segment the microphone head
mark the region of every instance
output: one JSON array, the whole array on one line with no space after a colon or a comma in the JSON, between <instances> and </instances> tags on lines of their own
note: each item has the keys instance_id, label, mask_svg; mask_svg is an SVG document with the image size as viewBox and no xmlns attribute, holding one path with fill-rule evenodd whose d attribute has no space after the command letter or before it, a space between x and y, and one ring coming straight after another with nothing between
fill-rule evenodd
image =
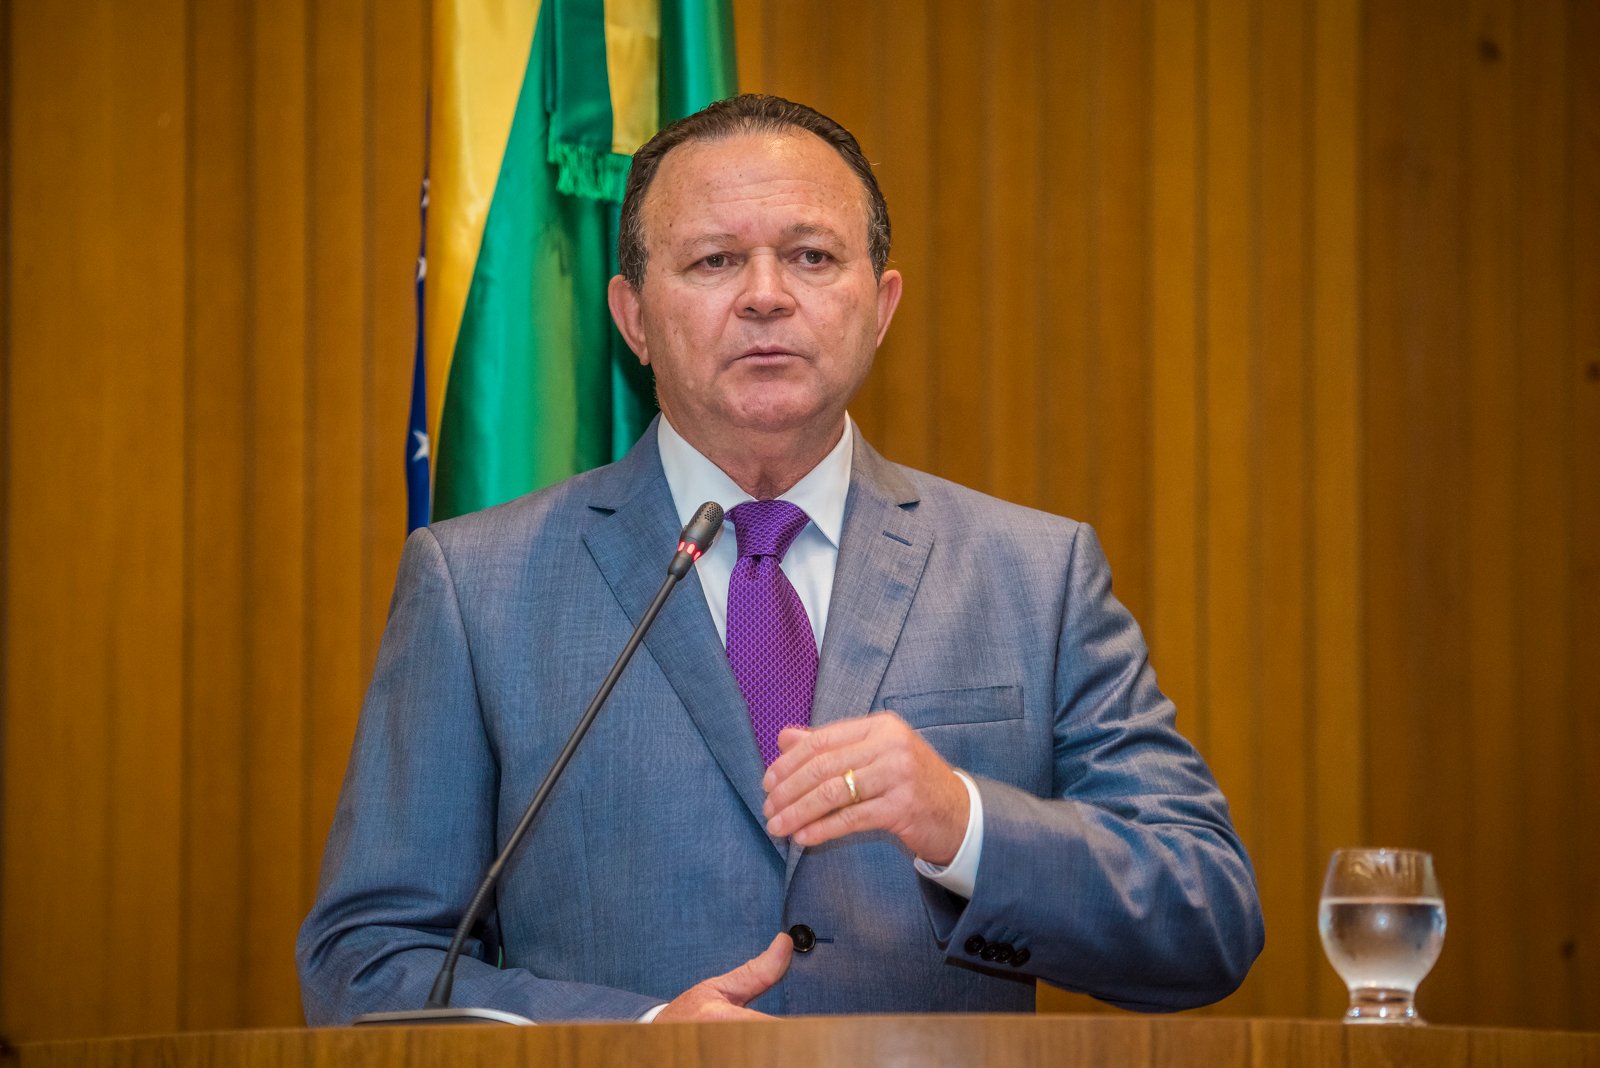
<instances>
[{"instance_id":1,"label":"microphone head","mask_svg":"<svg viewBox=\"0 0 1600 1068\"><path fill-rule=\"evenodd\" d=\"M714 501L707 501L699 507L681 533L679 546L667 571L676 578L682 578L699 558L709 547L723 523L724 515L722 507Z\"/></svg>"},{"instance_id":2,"label":"microphone head","mask_svg":"<svg viewBox=\"0 0 1600 1068\"><path fill-rule=\"evenodd\" d=\"M724 522L724 510L716 501L707 501L701 505L682 532L681 540L695 547L697 556L707 550Z\"/></svg>"}]
</instances>

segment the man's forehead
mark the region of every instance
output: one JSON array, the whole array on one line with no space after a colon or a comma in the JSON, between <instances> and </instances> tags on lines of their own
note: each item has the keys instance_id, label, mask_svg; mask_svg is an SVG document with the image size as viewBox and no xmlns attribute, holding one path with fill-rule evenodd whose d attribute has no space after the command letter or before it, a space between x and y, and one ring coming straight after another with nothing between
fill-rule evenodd
<instances>
[{"instance_id":1,"label":"man's forehead","mask_svg":"<svg viewBox=\"0 0 1600 1068\"><path fill-rule=\"evenodd\" d=\"M762 229L781 220L762 214L723 210L745 198L747 189L769 191L777 198L799 206L810 200L812 209L803 218L783 220L783 239L827 236L843 244L867 239L868 199L860 179L832 146L806 129L748 132L682 144L666 154L640 208L647 241L677 248L710 242L743 240L732 230ZM836 216L841 211L848 213L849 221ZM860 218L860 234L856 234L855 218Z\"/></svg>"},{"instance_id":2,"label":"man's forehead","mask_svg":"<svg viewBox=\"0 0 1600 1068\"><path fill-rule=\"evenodd\" d=\"M753 131L688 142L672 149L662 159L643 206L647 211L659 192L683 187L730 187L767 182L798 181L825 183L864 200L865 192L853 170L833 147L811 132L798 128L775 131Z\"/></svg>"}]
</instances>

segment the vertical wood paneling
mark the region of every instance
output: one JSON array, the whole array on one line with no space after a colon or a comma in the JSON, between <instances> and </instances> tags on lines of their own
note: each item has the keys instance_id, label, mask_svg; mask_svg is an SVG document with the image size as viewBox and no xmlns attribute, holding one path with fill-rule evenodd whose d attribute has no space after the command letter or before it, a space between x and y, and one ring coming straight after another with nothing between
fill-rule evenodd
<instances>
[{"instance_id":1,"label":"vertical wood paneling","mask_svg":"<svg viewBox=\"0 0 1600 1068\"><path fill-rule=\"evenodd\" d=\"M1516 241L1518 423L1524 428L1518 444L1515 513L1521 518L1515 563L1517 638L1515 649L1520 669L1518 706L1549 712L1521 719L1520 766L1513 772L1520 796L1511 798L1520 810L1544 815L1524 824L1520 833L1522 878L1541 888L1540 893L1520 895L1515 908L1525 919L1522 947L1522 989L1548 982L1549 996L1525 999L1519 1015L1535 1026L1561 1026L1576 1005L1571 962L1562 952L1578 902L1562 875L1571 863L1569 786L1581 769L1572 762L1568 651L1564 639L1569 627L1568 497L1570 486L1571 393L1567 357L1571 325L1568 287L1551 282L1561 277L1568 262L1566 55L1562 4L1519 4L1513 22L1518 218Z\"/></svg>"},{"instance_id":2,"label":"vertical wood paneling","mask_svg":"<svg viewBox=\"0 0 1600 1068\"><path fill-rule=\"evenodd\" d=\"M1005 200L990 195L982 198L983 226L975 230L985 249L975 260L981 272L981 306L987 310L984 352L977 375L970 364L958 363L956 369L975 385L980 380L986 388L984 426L1007 428L1005 433L991 434L987 482L996 494L1012 500L1037 499L1040 426L1040 355L1035 339L1036 323L1033 312L1044 298L1044 276L1030 239L1040 213L1043 173L1037 165L1040 135L1038 116L1028 103L1038 98L1043 85L1041 56L1030 44L1039 38L1042 15L1033 5L1019 5L1003 19L996 20L984 42L980 68L991 73L982 89L982 126L990 132L989 146L980 167L986 189L1006 189Z\"/></svg>"},{"instance_id":3,"label":"vertical wood paneling","mask_svg":"<svg viewBox=\"0 0 1600 1068\"><path fill-rule=\"evenodd\" d=\"M183 4L4 9L8 178L3 193L5 252L5 306L29 311L6 325L6 427L25 443L6 460L5 831L0 1030L17 1037L296 1023L301 1018L290 950L305 909L400 545L398 442L410 369L411 281L426 53L424 4L386 5L378 28L361 2L309 22L300 4ZM403 247L403 259L381 272L367 266ZM11 169L13 137L26 144L21 169Z\"/></svg>"},{"instance_id":4,"label":"vertical wood paneling","mask_svg":"<svg viewBox=\"0 0 1600 1068\"><path fill-rule=\"evenodd\" d=\"M12 309L29 309L13 326L13 351L31 354L11 365L10 432L40 463L11 467L8 552L6 849L28 860L5 864L5 960L66 959L49 916L82 918L73 939L120 960L119 972L77 976L69 969L8 973L1 995L8 1018L63 1022L87 1016L125 1030L174 1025L176 991L180 760L175 740L180 713L182 556L183 216L184 113L181 5L161 4L135 11L12 8L11 129L31 166L12 170L11 203L28 203L31 211L10 210Z\"/></svg>"},{"instance_id":5,"label":"vertical wood paneling","mask_svg":"<svg viewBox=\"0 0 1600 1068\"><path fill-rule=\"evenodd\" d=\"M184 163L186 120L183 4L169 2L113 11L106 22L109 68L103 76L132 89L111 132L105 169L87 178L102 191L121 290L116 301L105 299L114 289L95 294L114 355L101 366L109 405L102 413L101 500L111 508L99 546L110 571L96 598L109 609L94 651L109 663L106 717L109 884L119 891L108 898L106 954L124 965L107 979L107 1026L120 1031L177 1024L182 763L181 717L184 536L173 529L184 512L184 473L181 462L184 421ZM122 219L142 215L141 223L128 227Z\"/></svg>"},{"instance_id":6,"label":"vertical wood paneling","mask_svg":"<svg viewBox=\"0 0 1600 1068\"><path fill-rule=\"evenodd\" d=\"M866 12L876 74L871 131L859 130L890 209L893 231L890 265L903 274L903 296L890 333L864 389L859 417L883 450L924 468L932 466L936 423L933 393L934 340L938 311L930 287L936 253L941 247L934 216L934 175L921 162L929 157L936 118L932 107L933 81L926 76L933 46L929 0L911 0L899 5L870 4Z\"/></svg>"},{"instance_id":7,"label":"vertical wood paneling","mask_svg":"<svg viewBox=\"0 0 1600 1068\"><path fill-rule=\"evenodd\" d=\"M292 959L283 952L307 906L307 887L315 877L316 841L306 813L305 754L307 745L306 618L308 424L306 402L308 161L305 128L308 88L307 17L303 0L251 4L250 107L249 129L252 270L247 291L248 321L242 341L251 400L244 429L247 447L244 576L247 636L245 737L250 759L245 770L246 809L251 815L244 834L245 924L240 945L248 1023L284 1024L301 1019ZM389 314L403 314L397 301Z\"/></svg>"},{"instance_id":8,"label":"vertical wood paneling","mask_svg":"<svg viewBox=\"0 0 1600 1068\"><path fill-rule=\"evenodd\" d=\"M365 0L336 0L308 7L307 34L308 109L307 122L308 174L306 408L309 439L306 468L306 741L303 770L307 796L303 893L310 899L370 664L362 663L363 573L351 563L360 560L364 542L365 428L358 414L367 411L366 386L373 329L365 316L368 288L366 213L369 159L364 154L371 103L365 69L372 59Z\"/></svg>"},{"instance_id":9,"label":"vertical wood paneling","mask_svg":"<svg viewBox=\"0 0 1600 1068\"><path fill-rule=\"evenodd\" d=\"M1260 584L1256 568L1258 524L1253 491L1260 478L1255 447L1257 397L1252 374L1258 340L1253 324L1258 306L1255 216L1257 191L1251 165L1256 156L1253 124L1256 87L1256 6L1248 0L1221 0L1208 6L1204 36L1206 84L1202 265L1205 272L1203 369L1207 414L1205 424L1204 631L1201 694L1206 720L1200 743L1231 805L1236 825L1249 843L1257 841L1259 826L1259 783L1253 753L1260 690L1257 672L1260 632L1251 614ZM1254 994L1248 991L1239 1012L1254 1010Z\"/></svg>"},{"instance_id":10,"label":"vertical wood paneling","mask_svg":"<svg viewBox=\"0 0 1600 1068\"><path fill-rule=\"evenodd\" d=\"M4 961L41 958L50 944L36 917L58 907L80 918L79 935L95 942L105 936L105 908L91 886L106 879L105 747L99 735L107 689L105 657L82 655L96 635L78 632L100 623L103 577L89 560L51 559L49 529L106 523L56 486L83 485L95 465L104 388L92 379L85 389L64 394L45 410L54 389L49 368L16 359L8 366L8 431L12 446L43 429L46 416L62 443L27 466L8 463L6 680L4 845L3 930ZM74 316L68 305L49 302L51 292L82 301L110 279L103 252L86 240L90 215L107 213L90 199L95 190L46 178L71 161L73 147L55 123L65 118L66 97L93 94L91 70L75 69L53 86L63 102L52 107L44 91L49 78L48 48L64 44L68 19L35 6L16 11L7 6L14 57L7 57L8 150L8 310L37 303L39 313L7 320L8 354L60 346ZM104 1013L104 977L86 974L79 983L58 969L27 976L9 966L0 971L0 1004L9 1031L18 1019L39 1018L46 1028ZM73 205L77 210L52 242L44 218L14 209L24 199L40 205ZM50 790L51 764L74 768L79 781L74 791ZM77 717L16 714L18 709L49 708L54 700L79 710ZM38 170L9 166L20 144L34 145ZM93 113L83 119L85 138L108 137L106 118ZM76 621L47 609L57 595L82 605ZM69 827L85 857L75 865L63 831ZM26 501L39 526L17 522L18 503ZM80 26L86 53L99 45L92 26ZM75 284L74 251L86 250L82 282ZM18 43L34 41L44 46L37 54ZM84 378L90 367L67 365ZM24 857L30 877L20 877Z\"/></svg>"},{"instance_id":11,"label":"vertical wood paneling","mask_svg":"<svg viewBox=\"0 0 1600 1068\"><path fill-rule=\"evenodd\" d=\"M1499 791L1504 780L1470 784L1459 769L1469 766L1470 740L1458 724L1469 699L1466 635L1456 624L1466 603L1467 392L1457 366L1466 341L1463 316L1466 234L1462 206L1464 51L1461 12L1452 4L1428 8L1375 5L1368 9L1366 229L1368 364L1366 460L1369 609L1367 619L1369 737L1366 752L1374 843L1421 845L1435 853L1445 891L1469 864L1472 830L1458 814L1469 809L1472 790ZM1419 999L1423 1013L1466 1001L1470 939L1448 938L1440 961Z\"/></svg>"},{"instance_id":12,"label":"vertical wood paneling","mask_svg":"<svg viewBox=\"0 0 1600 1068\"><path fill-rule=\"evenodd\" d=\"M1151 609L1143 618L1153 650L1160 650L1155 665L1161 685L1178 707L1180 728L1195 737L1200 713L1199 593L1201 580L1200 548L1201 424L1199 345L1199 252L1200 182L1198 175L1200 116L1200 14L1197 6L1184 0L1158 0L1152 11L1150 195L1148 245L1150 287L1151 411Z\"/></svg>"},{"instance_id":13,"label":"vertical wood paneling","mask_svg":"<svg viewBox=\"0 0 1600 1068\"><path fill-rule=\"evenodd\" d=\"M1600 1027L1600 859L1580 829L1600 823L1600 795L1583 770L1600 762L1600 538L1600 74L1600 16L1589 1L1374 4L1356 0L1070 0L1062 3L889 0L847 12L829 0L737 0L742 85L813 102L858 132L889 197L908 297L854 414L888 455L985 490L1095 522L1117 569L1117 590L1145 621L1162 683L1219 774L1259 867L1269 950L1227 1012L1331 1015L1344 993L1319 952L1312 910L1328 850L1382 840L1434 849L1451 906L1451 936L1422 1006L1437 1021ZM0 3L6 169L0 176L0 309L4 309L4 802L0 902L0 1027L11 1037L292 1024L300 1017L289 949L308 900L399 550L427 28L427 0L70 6ZM1089 1000L1047 990L1043 1007L1085 1009Z\"/></svg>"},{"instance_id":14,"label":"vertical wood paneling","mask_svg":"<svg viewBox=\"0 0 1600 1068\"><path fill-rule=\"evenodd\" d=\"M1573 223L1565 248L1573 346L1565 365L1574 400L1572 415L1573 434L1568 461L1570 474L1571 626L1565 641L1570 666L1574 765L1583 769L1600 767L1600 657L1595 656L1595 637L1600 628L1600 539L1593 534L1600 529L1600 301L1593 296L1600 291L1600 66L1586 61L1600 37L1600 5L1575 1L1567 5L1568 142L1572 156L1567 195ZM1593 1005L1600 987L1600 910L1592 906L1600 897L1600 852L1589 835L1574 834L1568 841L1576 854L1570 888L1578 907L1569 939L1560 947L1563 958L1571 962L1569 998L1574 1002L1573 1018L1588 1021L1585 1026L1600 1027ZM1600 827L1600 791L1591 787L1586 771L1568 783L1572 796L1571 827Z\"/></svg>"},{"instance_id":15,"label":"vertical wood paneling","mask_svg":"<svg viewBox=\"0 0 1600 1068\"><path fill-rule=\"evenodd\" d=\"M1313 815L1301 861L1317 880L1333 848L1367 840L1364 701L1365 663L1362 629L1364 597L1362 538L1364 519L1361 455L1363 422L1360 240L1361 11L1358 0L1320 0L1314 6L1314 48L1312 60L1314 134L1310 140L1312 274L1310 427L1312 472L1311 686L1313 760L1303 788L1310 797ZM1329 966L1315 968L1318 1007L1325 1013L1338 1013L1347 999L1342 982ZM1320 949L1306 919L1294 915L1279 921L1303 932L1315 949Z\"/></svg>"},{"instance_id":16,"label":"vertical wood paneling","mask_svg":"<svg viewBox=\"0 0 1600 1068\"><path fill-rule=\"evenodd\" d=\"M938 470L964 485L984 482L988 471L989 436L988 311L976 295L982 292L987 274L985 233L975 223L982 215L984 176L981 163L993 153L993 137L984 122L983 101L989 89L973 76L972 56L985 54L993 27L987 20L973 20L965 5L944 0L934 5L931 55L936 73L931 102L937 121L931 139L934 158L968 157L968 165L941 168L933 176L934 205L933 226L939 266L926 280L938 311L934 339L938 359L929 367L935 388L933 409L959 433L934 437L934 459Z\"/></svg>"},{"instance_id":17,"label":"vertical wood paneling","mask_svg":"<svg viewBox=\"0 0 1600 1068\"><path fill-rule=\"evenodd\" d=\"M1094 193L1091 203L1095 302L1091 310L1095 357L1091 383L1089 477L1092 488L1089 517L1095 522L1115 571L1116 595L1142 618L1149 606L1149 366L1146 305L1145 217L1147 178L1147 4L1107 0L1096 6L1092 30L1095 70L1091 127L1094 142L1088 157ZM996 433L1008 433L1011 424L999 417L993 423Z\"/></svg>"},{"instance_id":18,"label":"vertical wood paneling","mask_svg":"<svg viewBox=\"0 0 1600 1068\"><path fill-rule=\"evenodd\" d=\"M733 0L735 43L740 91L754 91L749 87L770 85L765 66L765 6L762 0Z\"/></svg>"},{"instance_id":19,"label":"vertical wood paneling","mask_svg":"<svg viewBox=\"0 0 1600 1068\"><path fill-rule=\"evenodd\" d=\"M1252 842L1264 912L1277 933L1258 962L1256 989L1294 991L1303 999L1293 1009L1289 994L1282 995L1282 1009L1309 1013L1314 969L1324 966L1307 924L1317 905L1321 873L1305 863L1304 839L1313 816L1306 784L1310 778L1308 626L1310 618L1309 493L1314 474L1309 465L1309 398L1310 276L1308 146L1311 135L1307 73L1312 69L1308 11L1301 5L1266 3L1258 13L1260 83L1257 100L1258 263L1255 388L1259 398L1256 556L1258 601L1252 613L1259 629L1259 699L1252 758L1259 767L1262 753L1272 753L1272 766L1258 771L1259 805Z\"/></svg>"},{"instance_id":20,"label":"vertical wood paneling","mask_svg":"<svg viewBox=\"0 0 1600 1068\"><path fill-rule=\"evenodd\" d=\"M183 949L180 1021L188 1028L225 1028L243 1015L243 977L234 966L236 942L214 936L214 930L238 931L244 922L244 770L246 762L244 580L246 366L238 345L246 330L249 257L248 82L234 73L248 66L248 8L242 3L190 3L187 48L189 120L186 299L188 305L185 468L184 561L186 683L184 697L184 903L205 903L207 925L183 924L180 934Z\"/></svg>"},{"instance_id":21,"label":"vertical wood paneling","mask_svg":"<svg viewBox=\"0 0 1600 1068\"><path fill-rule=\"evenodd\" d=\"M1573 1027L1594 1019L1595 992L1581 986L1583 944L1575 935L1591 910L1595 855L1574 822L1593 805L1593 787L1581 780L1587 727L1575 703L1574 674L1593 655L1573 653L1575 604L1594 599L1593 578L1577 564L1574 516L1584 429L1572 368L1577 323L1597 299L1577 282L1595 251L1573 243L1581 138L1571 130L1572 56L1591 54L1594 41L1578 38L1562 4L1487 4L1370 10L1368 148L1372 154L1363 189L1368 207L1368 514L1369 790L1374 836L1423 842L1438 855L1452 922L1445 953L1424 990L1424 1012Z\"/></svg>"},{"instance_id":22,"label":"vertical wood paneling","mask_svg":"<svg viewBox=\"0 0 1600 1068\"><path fill-rule=\"evenodd\" d=\"M1045 69L1050 73L1040 107L1045 120L1040 149L1048 179L1037 240L1050 298L1036 321L1046 434L1042 469L1045 482L1037 505L1055 513L1086 518L1090 502L1094 397L1090 396L1096 275L1093 269L1094 228L1091 131L1094 108L1092 89L1096 76L1090 4L1050 5L1042 39Z\"/></svg>"},{"instance_id":23,"label":"vertical wood paneling","mask_svg":"<svg viewBox=\"0 0 1600 1068\"><path fill-rule=\"evenodd\" d=\"M1512 138L1515 122L1511 88L1510 4L1493 0L1474 5L1468 27L1475 47L1468 68L1465 166L1471 177L1465 205L1466 230L1472 236L1466 259L1466 367L1472 406L1468 463L1471 476L1468 519L1475 534L1470 544L1469 581L1482 597L1507 605L1515 604L1514 575L1506 563L1516 553L1517 534L1503 518L1515 513L1516 365L1504 356L1515 349L1514 239L1516 208ZM1473 790L1470 821L1477 828L1469 864L1453 874L1456 890L1449 895L1449 920L1459 929L1482 930L1482 937L1453 946L1471 979L1474 1002L1490 1012L1509 1016L1518 993L1520 922L1486 924L1486 916L1515 917L1517 888L1498 874L1518 862L1519 816L1500 790ZM1517 722L1505 712L1515 705L1515 612L1474 613L1470 621L1471 687L1466 721L1472 738L1472 779L1493 784L1501 779L1506 755L1516 750Z\"/></svg>"}]
</instances>

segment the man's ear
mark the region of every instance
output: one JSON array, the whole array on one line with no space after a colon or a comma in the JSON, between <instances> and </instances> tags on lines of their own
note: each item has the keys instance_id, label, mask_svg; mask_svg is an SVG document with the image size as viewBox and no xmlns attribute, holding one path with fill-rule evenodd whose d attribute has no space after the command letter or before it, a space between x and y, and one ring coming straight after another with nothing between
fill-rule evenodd
<instances>
[{"instance_id":1,"label":"man's ear","mask_svg":"<svg viewBox=\"0 0 1600 1068\"><path fill-rule=\"evenodd\" d=\"M902 288L902 277L897 270L886 270L879 281L877 295L878 330L876 344L881 345L886 335L901 296Z\"/></svg>"},{"instance_id":2,"label":"man's ear","mask_svg":"<svg viewBox=\"0 0 1600 1068\"><path fill-rule=\"evenodd\" d=\"M621 274L611 277L608 287L608 305L613 319L621 335L643 365L650 364L642 322L642 309L639 294Z\"/></svg>"}]
</instances>

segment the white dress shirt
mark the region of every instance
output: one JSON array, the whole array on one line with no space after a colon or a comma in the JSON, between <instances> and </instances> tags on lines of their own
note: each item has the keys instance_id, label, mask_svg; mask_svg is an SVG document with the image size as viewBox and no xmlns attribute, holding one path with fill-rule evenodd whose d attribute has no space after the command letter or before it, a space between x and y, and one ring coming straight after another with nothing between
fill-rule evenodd
<instances>
[{"instance_id":1,"label":"white dress shirt","mask_svg":"<svg viewBox=\"0 0 1600 1068\"><path fill-rule=\"evenodd\" d=\"M802 509L810 519L779 564L802 600L820 651L824 637L852 467L853 451L852 424L847 414L840 441L817 466L780 497ZM659 421L657 444L664 472L681 524L686 525L704 501L715 501L728 511L738 504L755 499L736 485L729 476L687 442L663 415ZM949 865L941 867L916 858L915 866L921 874L964 898L972 897L983 838L982 802L974 782L965 773L956 770L969 794L969 822L962 844ZM732 569L737 559L736 537L725 525L696 565L703 592L719 637L726 643L727 597Z\"/></svg>"}]
</instances>

